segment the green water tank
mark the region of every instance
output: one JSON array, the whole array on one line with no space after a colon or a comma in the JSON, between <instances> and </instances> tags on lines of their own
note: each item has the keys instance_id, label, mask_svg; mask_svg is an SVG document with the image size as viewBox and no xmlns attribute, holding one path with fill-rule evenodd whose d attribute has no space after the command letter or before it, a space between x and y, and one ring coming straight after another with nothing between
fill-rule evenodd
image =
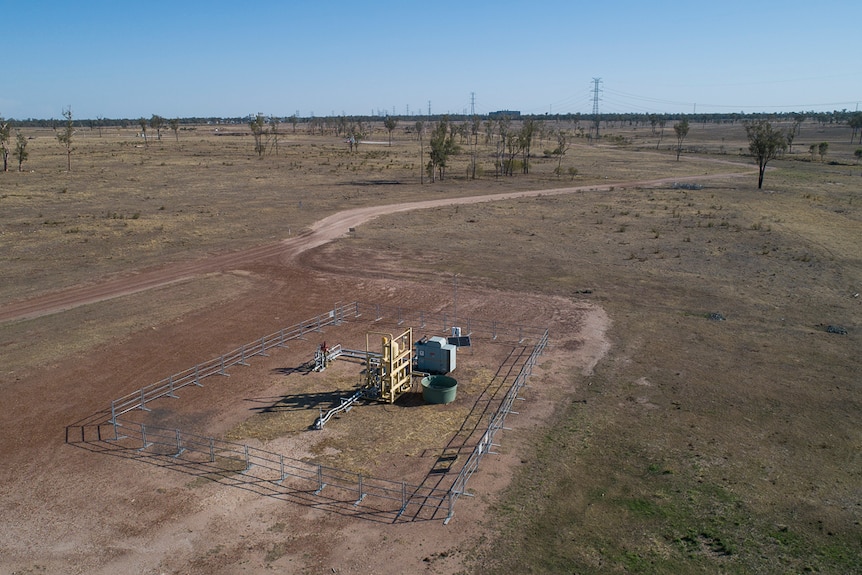
<instances>
[{"instance_id":1,"label":"green water tank","mask_svg":"<svg viewBox=\"0 0 862 575\"><path fill-rule=\"evenodd\" d=\"M457 380L451 377L443 375L432 375L424 377L421 382L423 390L423 398L426 402L434 404L444 404L449 403L455 400L457 391Z\"/></svg>"}]
</instances>

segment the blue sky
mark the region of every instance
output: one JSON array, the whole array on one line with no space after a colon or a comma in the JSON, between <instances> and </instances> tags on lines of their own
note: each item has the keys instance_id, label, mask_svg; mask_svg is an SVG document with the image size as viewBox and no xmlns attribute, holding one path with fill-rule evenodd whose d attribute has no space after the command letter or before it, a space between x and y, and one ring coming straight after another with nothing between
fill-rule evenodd
<instances>
[{"instance_id":1,"label":"blue sky","mask_svg":"<svg viewBox=\"0 0 862 575\"><path fill-rule=\"evenodd\" d=\"M854 110L862 100L862 59L857 25L862 21L862 1L679 1L455 1L333 0L224 2L191 0L27 1L0 0L4 61L0 84L0 116L17 119L58 117L70 105L76 118L138 118L158 114L165 117L270 115L395 114L437 113L490 112L504 108L529 113L592 112L593 78L601 78L600 111L666 113Z\"/></svg>"}]
</instances>

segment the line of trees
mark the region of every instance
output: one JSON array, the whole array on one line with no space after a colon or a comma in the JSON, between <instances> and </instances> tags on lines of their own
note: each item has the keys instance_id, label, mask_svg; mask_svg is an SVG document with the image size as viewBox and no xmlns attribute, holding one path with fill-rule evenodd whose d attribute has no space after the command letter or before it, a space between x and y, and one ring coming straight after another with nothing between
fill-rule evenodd
<instances>
[{"instance_id":1,"label":"line of trees","mask_svg":"<svg viewBox=\"0 0 862 575\"><path fill-rule=\"evenodd\" d=\"M533 141L538 136L555 138L557 146L544 154L558 157L555 174L562 175L562 160L570 146L571 134L563 130L548 130L544 121L528 116L521 117L519 128L514 128L511 119L501 115L484 121L486 145L495 142L495 176L504 175L512 176L517 168L524 174L530 174ZM459 140L470 142L470 164L468 176L476 178L478 139L482 118L474 115L458 123L444 115L433 125L428 139L429 153L425 164L424 120L417 121L414 126L419 138L421 160L424 164L420 179L424 184L424 173L433 181L444 178L452 156L460 152ZM758 165L758 189L762 188L765 171L768 163L791 148L806 114L770 114L771 118L792 119L791 125L783 130L775 128L768 117L756 117L743 121L750 152ZM266 117L260 113L247 120L254 139L254 150L261 158L269 149L278 155L280 120L277 116ZM3 160L3 172L8 171L8 159L11 154L17 158L19 172L28 158L27 139L18 128L12 144L12 122L0 118L0 154ZM324 124L338 135L346 136L351 151L356 151L366 135L366 125L361 118L341 116ZM67 161L66 170L71 172L76 122L73 117L71 105L62 110L63 124L53 124L58 142L64 147ZM167 126L173 131L177 142L179 128L185 121L178 118L167 120L155 113L148 119L138 119L144 141L148 145L147 127L155 131L157 140L161 140L161 130ZM686 115L672 127L676 136L676 160L680 159L684 142L689 132L691 116ZM862 112L833 115L842 118L852 130L850 140L862 142ZM821 162L827 153L829 144L821 141L808 147L812 157L819 154ZM398 125L399 118L386 116L382 122L389 135L389 147L392 143L392 133ZM665 120L662 116L650 115L650 125L654 135L658 126L663 133ZM299 115L293 115L289 119L295 132ZM857 162L862 154L858 149L855 155ZM107 121L99 118L100 127Z\"/></svg>"},{"instance_id":2,"label":"line of trees","mask_svg":"<svg viewBox=\"0 0 862 575\"><path fill-rule=\"evenodd\" d=\"M704 124L708 123L731 124L749 122L762 119L782 123L794 121L797 117L806 118L821 124L849 124L854 130L854 139L862 135L862 112L843 109L826 112L805 111L774 113L705 113L685 114L691 124ZM530 119L547 122L592 123L597 119L607 127L648 126L656 133L657 128L664 128L665 124L680 119L680 114L632 113L605 113L597 115L576 113L554 114L520 115L519 120ZM290 123L295 133L300 122L315 133L333 131L344 116L300 116L298 112L288 117L282 116L275 117L282 123ZM249 121L249 116L210 116L206 117L186 117L178 119L179 125L244 125ZM107 118L101 117L76 120L76 126L100 130L106 126L133 127L138 123L138 118ZM18 128L31 127L58 129L58 118L35 119L9 119ZM484 121L497 119L498 114L475 115L446 114L449 121L456 123L470 121L477 117ZM385 121L386 115L358 115L350 117L348 121L367 123ZM405 120L412 118L426 122L435 122L441 120L444 114L434 115L416 115L400 119Z\"/></svg>"}]
</instances>

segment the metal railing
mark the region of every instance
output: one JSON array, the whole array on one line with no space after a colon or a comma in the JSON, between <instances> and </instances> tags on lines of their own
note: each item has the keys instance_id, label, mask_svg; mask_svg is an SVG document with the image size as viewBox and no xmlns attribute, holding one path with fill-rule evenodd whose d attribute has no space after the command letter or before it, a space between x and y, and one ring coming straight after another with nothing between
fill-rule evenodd
<instances>
[{"instance_id":1,"label":"metal railing","mask_svg":"<svg viewBox=\"0 0 862 575\"><path fill-rule=\"evenodd\" d=\"M320 332L325 326L338 325L345 321L345 313L358 309L355 303L345 305L336 305L332 310L260 338L222 355L170 376L154 384L144 387L111 402L111 422L115 421L118 417L136 409L148 411L147 403L163 397L177 398L176 392L189 385L202 386L201 380L214 375L228 376L226 369L235 365L249 365L248 360L255 356L266 356L267 350L277 347L286 347L286 342L296 339L301 339L310 332Z\"/></svg>"},{"instance_id":2,"label":"metal railing","mask_svg":"<svg viewBox=\"0 0 862 575\"><path fill-rule=\"evenodd\" d=\"M527 380L532 374L532 369L548 343L548 330L545 330L542 336L534 348L512 385L507 392L497 411L492 415L487 429L460 471L458 476L449 491L452 505L462 495L466 494L468 480L477 471L481 460L485 454L492 453L491 447L499 446L494 443L495 435L501 430L506 429L504 425L506 417L509 413L518 414L512 409L516 399L520 399L520 392L526 385ZM444 523L448 523L451 518L451 514L445 519Z\"/></svg>"},{"instance_id":3,"label":"metal railing","mask_svg":"<svg viewBox=\"0 0 862 575\"><path fill-rule=\"evenodd\" d=\"M444 312L407 311L402 308L352 302L335 306L332 310L281 330L112 401L109 423L113 428L112 442L140 452L202 466L203 471L223 477L241 477L244 482L253 483L271 494L301 491L321 497L324 491L346 494L356 507L370 499L390 503L385 511L394 513L396 520L409 510L413 517L436 517L441 510L445 512L444 524L454 516L454 504L461 495L467 494L467 484L485 454L493 453L495 435L504 428L507 415L517 413L513 407L549 340L549 329L504 322L458 318ZM163 397L177 398L175 392L189 385L203 386L200 381L213 375L227 375L226 369L235 365L248 365L247 360L255 356L266 356L266 351L307 335L364 315L377 323L388 319L398 324L408 322L420 329L437 330L447 334L457 321L463 332L474 337L486 337L491 340L533 344L533 348L454 481L449 488L427 487L394 480L377 478L295 459L250 446L127 420L120 417L136 409L148 411L147 403ZM96 424L99 439L102 439L101 424ZM83 442L87 433L82 425L81 436Z\"/></svg>"},{"instance_id":4,"label":"metal railing","mask_svg":"<svg viewBox=\"0 0 862 575\"><path fill-rule=\"evenodd\" d=\"M122 433L117 440L123 447L151 455L183 460L186 464L196 464L201 475L233 479L244 484L255 484L268 494L303 492L319 496L326 490L332 500L357 506L371 499L378 500L377 510L392 513L396 519L409 509L411 513L420 514L426 509L433 513L442 508L449 510L450 490L421 487L404 482L377 478L292 458L251 446L183 432L179 430L119 420L117 426Z\"/></svg>"}]
</instances>

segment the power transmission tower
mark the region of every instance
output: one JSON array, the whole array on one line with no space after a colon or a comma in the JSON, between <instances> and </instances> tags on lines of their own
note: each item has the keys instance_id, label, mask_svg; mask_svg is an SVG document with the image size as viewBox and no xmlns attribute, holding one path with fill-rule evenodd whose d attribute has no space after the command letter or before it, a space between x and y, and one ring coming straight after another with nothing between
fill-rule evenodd
<instances>
[{"instance_id":1,"label":"power transmission tower","mask_svg":"<svg viewBox=\"0 0 862 575\"><path fill-rule=\"evenodd\" d=\"M599 114L599 104L601 89L600 91L601 78L593 78L593 109L592 113L594 119L596 135L595 136L597 140L599 136L600 119Z\"/></svg>"},{"instance_id":2,"label":"power transmission tower","mask_svg":"<svg viewBox=\"0 0 862 575\"><path fill-rule=\"evenodd\" d=\"M475 92L471 92L471 113L470 111L471 116L475 116Z\"/></svg>"},{"instance_id":3,"label":"power transmission tower","mask_svg":"<svg viewBox=\"0 0 862 575\"><path fill-rule=\"evenodd\" d=\"M431 102L429 99L428 104L428 115L430 118L431 114Z\"/></svg>"}]
</instances>

